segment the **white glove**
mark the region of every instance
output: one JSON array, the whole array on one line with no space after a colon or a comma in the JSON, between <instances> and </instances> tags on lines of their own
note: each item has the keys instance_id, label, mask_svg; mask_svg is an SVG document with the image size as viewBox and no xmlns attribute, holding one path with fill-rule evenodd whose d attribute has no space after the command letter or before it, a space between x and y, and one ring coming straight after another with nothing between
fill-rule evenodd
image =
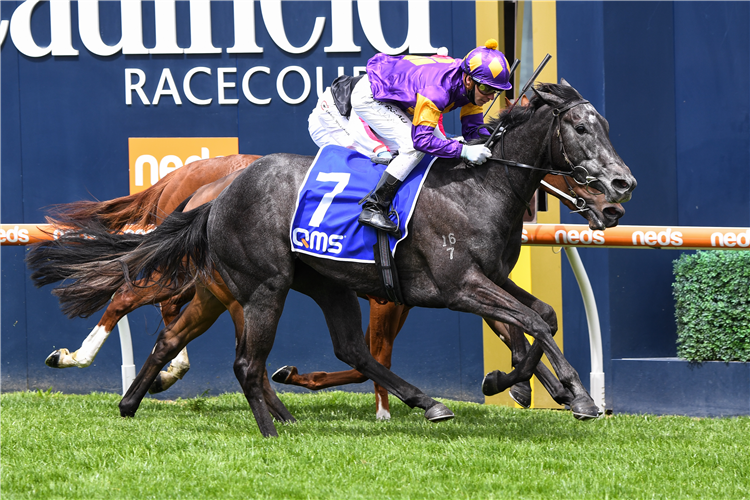
<instances>
[{"instance_id":1,"label":"white glove","mask_svg":"<svg viewBox=\"0 0 750 500\"><path fill-rule=\"evenodd\" d=\"M477 145L463 145L461 153L461 157L467 160L472 163L479 164L484 163L492 154L490 150L484 145L479 144Z\"/></svg>"}]
</instances>

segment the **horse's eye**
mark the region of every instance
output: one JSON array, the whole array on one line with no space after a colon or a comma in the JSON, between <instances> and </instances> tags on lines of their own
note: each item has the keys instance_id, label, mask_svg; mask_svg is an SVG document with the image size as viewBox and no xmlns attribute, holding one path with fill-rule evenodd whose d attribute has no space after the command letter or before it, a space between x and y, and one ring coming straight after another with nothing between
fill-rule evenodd
<instances>
[{"instance_id":1,"label":"horse's eye","mask_svg":"<svg viewBox=\"0 0 750 500\"><path fill-rule=\"evenodd\" d=\"M586 133L586 128L582 125L579 125L575 126L575 131L580 135L582 135Z\"/></svg>"}]
</instances>

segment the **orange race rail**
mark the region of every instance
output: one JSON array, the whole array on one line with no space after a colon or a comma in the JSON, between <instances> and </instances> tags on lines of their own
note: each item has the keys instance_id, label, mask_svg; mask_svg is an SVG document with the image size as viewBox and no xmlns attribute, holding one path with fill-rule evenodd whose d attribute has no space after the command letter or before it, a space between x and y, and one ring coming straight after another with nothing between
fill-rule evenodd
<instances>
[{"instance_id":1,"label":"orange race rail","mask_svg":"<svg viewBox=\"0 0 750 500\"><path fill-rule=\"evenodd\" d=\"M538 246L648 248L736 250L750 249L750 228L662 226L621 226L601 231L592 231L585 225L543 224L524 224L522 239L523 244ZM24 245L50 239L62 232L47 224L0 224L0 245ZM132 230L137 233L141 233L145 230L141 228Z\"/></svg>"}]
</instances>

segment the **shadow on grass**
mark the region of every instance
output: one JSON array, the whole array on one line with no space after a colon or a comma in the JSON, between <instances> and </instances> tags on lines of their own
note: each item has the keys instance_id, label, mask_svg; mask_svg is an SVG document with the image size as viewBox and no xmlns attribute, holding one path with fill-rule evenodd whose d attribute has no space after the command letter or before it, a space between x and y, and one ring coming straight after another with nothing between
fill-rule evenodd
<instances>
[{"instance_id":1,"label":"shadow on grass","mask_svg":"<svg viewBox=\"0 0 750 500\"><path fill-rule=\"evenodd\" d=\"M390 397L391 409L391 420L378 422L375 418L375 403L374 394L351 393L339 391L306 394L281 393L280 398L297 420L296 424L275 423L281 437L313 433L322 436L356 436L369 435L423 437L431 440L446 441L477 437L512 441L585 440L598 433L596 422L580 422L575 420L570 412L553 410L524 410L439 399L456 413L455 419L438 423L426 422L423 410L410 408L394 397ZM241 432L255 435L259 432L247 402L241 392L215 396L170 400L144 399L133 420L158 425L161 419L166 427L178 422L180 427L208 433L227 432ZM85 405L95 413L105 409L107 414L120 414L117 405L120 398L112 394L98 394ZM61 394L42 394L29 395L29 399L50 403L54 399L58 405L81 408L81 401Z\"/></svg>"}]
</instances>

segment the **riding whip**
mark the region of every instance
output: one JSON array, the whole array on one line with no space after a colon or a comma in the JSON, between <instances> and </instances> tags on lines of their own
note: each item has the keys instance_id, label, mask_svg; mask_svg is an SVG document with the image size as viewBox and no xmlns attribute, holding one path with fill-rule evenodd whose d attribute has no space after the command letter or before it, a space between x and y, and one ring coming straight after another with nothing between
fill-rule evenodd
<instances>
[{"instance_id":1,"label":"riding whip","mask_svg":"<svg viewBox=\"0 0 750 500\"><path fill-rule=\"evenodd\" d=\"M523 96L539 75L551 58L551 56L548 52L531 76L507 111L510 112ZM485 147L491 148L493 142L495 137L502 127L497 126L485 144Z\"/></svg>"}]
</instances>

